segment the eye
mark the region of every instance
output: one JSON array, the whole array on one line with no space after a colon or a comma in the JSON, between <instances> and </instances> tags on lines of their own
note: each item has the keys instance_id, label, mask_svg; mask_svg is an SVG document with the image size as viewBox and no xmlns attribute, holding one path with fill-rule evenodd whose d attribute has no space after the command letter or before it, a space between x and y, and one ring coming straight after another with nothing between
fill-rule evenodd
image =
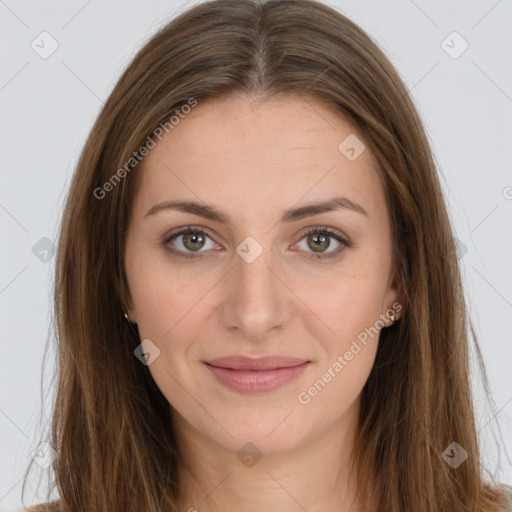
<instances>
[{"instance_id":1,"label":"eye","mask_svg":"<svg viewBox=\"0 0 512 512\"><path fill-rule=\"evenodd\" d=\"M202 228L196 227L188 226L176 233L170 235L165 238L162 244L168 250L172 253L178 256L188 258L201 257L194 254L195 253L206 252L200 250L206 247L206 249L210 249L213 247L208 247L206 243L207 238L211 240L207 233ZM171 243L176 240L178 248ZM188 253L187 251L192 251Z\"/></svg>"},{"instance_id":2,"label":"eye","mask_svg":"<svg viewBox=\"0 0 512 512\"><path fill-rule=\"evenodd\" d=\"M175 233L172 233L164 238L162 245L170 252L174 255L186 258L196 258L203 257L199 254L209 249L215 248L215 245L208 247L207 240L213 242L205 230L199 227L188 226ZM309 256L310 258L319 260L336 257L342 253L346 247L351 246L351 243L336 232L328 228L318 227L307 230L301 241L305 239L307 245L313 249ZM334 239L338 244L335 249L328 252L324 252L332 246L330 239ZM304 251L308 252L307 247Z\"/></svg>"},{"instance_id":3,"label":"eye","mask_svg":"<svg viewBox=\"0 0 512 512\"><path fill-rule=\"evenodd\" d=\"M309 257L318 260L336 257L342 253L346 247L352 246L350 242L346 240L336 232L329 229L330 228L316 227L306 231L302 240L306 239L306 253L307 251L307 247L312 247L313 251ZM329 252L324 252L332 246L330 239L334 239L338 244L335 249Z\"/></svg>"}]
</instances>

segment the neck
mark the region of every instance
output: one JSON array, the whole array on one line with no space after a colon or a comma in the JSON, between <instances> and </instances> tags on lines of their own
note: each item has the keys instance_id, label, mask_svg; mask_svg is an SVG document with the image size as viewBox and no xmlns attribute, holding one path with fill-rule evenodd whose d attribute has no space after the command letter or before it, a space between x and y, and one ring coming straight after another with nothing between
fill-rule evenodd
<instances>
[{"instance_id":1,"label":"neck","mask_svg":"<svg viewBox=\"0 0 512 512\"><path fill-rule=\"evenodd\" d=\"M195 512L216 512L228 510L242 510L246 512L260 512L268 510L278 510L282 512L296 512L301 509L310 512L333 510L341 512L357 512L355 474L350 465L350 457L353 449L359 402L357 400L343 417L320 435L306 440L293 451L265 453L265 447L261 446L262 457L258 459L248 450L237 453L227 449L210 438L205 437L175 412L175 429L182 455L190 469L181 463L179 467L180 497L180 510ZM239 446L244 446L245 442L241 441Z\"/></svg>"}]
</instances>

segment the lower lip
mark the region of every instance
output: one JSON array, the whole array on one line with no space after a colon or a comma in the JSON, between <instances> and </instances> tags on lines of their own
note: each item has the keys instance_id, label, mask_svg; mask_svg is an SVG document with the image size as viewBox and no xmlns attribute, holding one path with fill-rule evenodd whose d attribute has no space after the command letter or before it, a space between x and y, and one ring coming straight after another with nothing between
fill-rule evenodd
<instances>
[{"instance_id":1,"label":"lower lip","mask_svg":"<svg viewBox=\"0 0 512 512\"><path fill-rule=\"evenodd\" d=\"M309 362L306 362L302 364L294 367L255 371L249 370L236 370L218 367L205 363L208 368L219 381L227 387L235 391L245 393L260 393L273 391L298 377L305 369Z\"/></svg>"}]
</instances>

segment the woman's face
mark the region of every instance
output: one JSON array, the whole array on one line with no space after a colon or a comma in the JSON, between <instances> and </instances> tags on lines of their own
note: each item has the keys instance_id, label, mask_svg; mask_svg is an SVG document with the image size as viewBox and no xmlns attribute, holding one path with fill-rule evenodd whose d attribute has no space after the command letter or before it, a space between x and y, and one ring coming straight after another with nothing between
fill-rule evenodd
<instances>
[{"instance_id":1,"label":"woman's face","mask_svg":"<svg viewBox=\"0 0 512 512\"><path fill-rule=\"evenodd\" d=\"M392 274L392 242L389 216L375 160L353 127L315 100L290 97L260 104L246 96L200 102L146 155L139 189L132 208L125 258L130 293L128 314L138 327L145 352L149 353L149 372L173 408L179 430L188 431L236 452L249 441L265 454L294 450L325 433L353 425L357 416L360 393L370 373L377 350L379 328L390 325L389 315L398 298ZM295 362L271 358L264 370L247 369L240 361L228 360L211 366L206 363L229 356L298 358ZM172 208L166 202L186 202L190 207ZM331 208L302 209L322 202ZM321 233L307 233L317 227Z\"/></svg>"}]
</instances>

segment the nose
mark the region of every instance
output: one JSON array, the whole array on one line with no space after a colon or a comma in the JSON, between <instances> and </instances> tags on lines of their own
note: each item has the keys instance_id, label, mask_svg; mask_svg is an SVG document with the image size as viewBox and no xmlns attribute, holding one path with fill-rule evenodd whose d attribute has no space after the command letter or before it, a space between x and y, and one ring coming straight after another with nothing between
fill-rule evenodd
<instances>
[{"instance_id":1,"label":"nose","mask_svg":"<svg viewBox=\"0 0 512 512\"><path fill-rule=\"evenodd\" d=\"M221 316L224 327L230 330L239 330L244 339L259 342L275 334L285 328L291 317L292 305L291 299L293 295L286 283L283 273L273 257L273 251L265 247L256 259L245 258L243 250L235 255L232 269L226 277L228 281L221 310Z\"/></svg>"}]
</instances>

